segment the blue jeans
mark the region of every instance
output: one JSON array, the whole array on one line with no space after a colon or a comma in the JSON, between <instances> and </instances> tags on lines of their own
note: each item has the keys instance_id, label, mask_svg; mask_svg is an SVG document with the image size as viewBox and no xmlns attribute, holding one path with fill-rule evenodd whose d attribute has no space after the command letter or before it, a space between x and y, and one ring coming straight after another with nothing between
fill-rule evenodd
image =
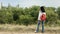
<instances>
[{"instance_id":1,"label":"blue jeans","mask_svg":"<svg viewBox=\"0 0 60 34\"><path fill-rule=\"evenodd\" d=\"M38 22L36 32L38 32L39 31L40 21L39 19ZM42 32L44 32L44 21L42 21Z\"/></svg>"}]
</instances>

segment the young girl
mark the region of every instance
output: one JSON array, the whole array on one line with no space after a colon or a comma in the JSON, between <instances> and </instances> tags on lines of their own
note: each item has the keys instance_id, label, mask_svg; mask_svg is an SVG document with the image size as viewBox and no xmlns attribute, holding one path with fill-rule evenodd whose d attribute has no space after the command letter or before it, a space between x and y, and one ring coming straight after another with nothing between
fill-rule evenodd
<instances>
[{"instance_id":1,"label":"young girl","mask_svg":"<svg viewBox=\"0 0 60 34\"><path fill-rule=\"evenodd\" d=\"M42 32L44 32L44 22L46 19L46 15L45 10L43 5L42 7L40 7L39 15L38 18L38 22L37 27L35 32L38 32L39 30L40 21L42 21Z\"/></svg>"}]
</instances>

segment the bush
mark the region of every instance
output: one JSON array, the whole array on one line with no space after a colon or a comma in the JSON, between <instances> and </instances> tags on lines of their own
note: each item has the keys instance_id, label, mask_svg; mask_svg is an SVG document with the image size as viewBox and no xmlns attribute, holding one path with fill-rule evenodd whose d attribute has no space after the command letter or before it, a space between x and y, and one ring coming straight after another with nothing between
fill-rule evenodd
<instances>
[{"instance_id":1,"label":"bush","mask_svg":"<svg viewBox=\"0 0 60 34\"><path fill-rule=\"evenodd\" d=\"M21 15L20 18L20 23L25 25L32 24L33 24L33 20L34 18L29 15Z\"/></svg>"}]
</instances>

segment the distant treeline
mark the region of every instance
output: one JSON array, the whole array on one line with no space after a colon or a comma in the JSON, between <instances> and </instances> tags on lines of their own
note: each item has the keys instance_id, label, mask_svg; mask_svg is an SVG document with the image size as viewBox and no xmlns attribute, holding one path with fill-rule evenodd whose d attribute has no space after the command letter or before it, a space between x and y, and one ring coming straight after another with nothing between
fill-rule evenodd
<instances>
[{"instance_id":1,"label":"distant treeline","mask_svg":"<svg viewBox=\"0 0 60 34\"><path fill-rule=\"evenodd\" d=\"M22 25L20 24L27 25L36 24L38 20L37 21L39 12L40 9L40 6L34 6L27 8L26 6L25 8L17 7L7 6L9 7L2 7L0 10L0 24L18 24ZM45 7L46 15L47 13L47 18L45 24L52 25L59 25L60 23L60 7L57 8L53 7ZM55 10L56 10L56 11L55 12Z\"/></svg>"}]
</instances>

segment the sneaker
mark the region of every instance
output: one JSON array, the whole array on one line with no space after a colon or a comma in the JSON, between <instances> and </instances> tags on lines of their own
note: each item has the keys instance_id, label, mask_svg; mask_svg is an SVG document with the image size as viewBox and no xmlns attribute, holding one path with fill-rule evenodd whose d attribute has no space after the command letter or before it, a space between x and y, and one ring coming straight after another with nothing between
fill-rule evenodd
<instances>
[{"instance_id":1,"label":"sneaker","mask_svg":"<svg viewBox=\"0 0 60 34\"><path fill-rule=\"evenodd\" d=\"M34 32L37 33L37 31Z\"/></svg>"}]
</instances>

